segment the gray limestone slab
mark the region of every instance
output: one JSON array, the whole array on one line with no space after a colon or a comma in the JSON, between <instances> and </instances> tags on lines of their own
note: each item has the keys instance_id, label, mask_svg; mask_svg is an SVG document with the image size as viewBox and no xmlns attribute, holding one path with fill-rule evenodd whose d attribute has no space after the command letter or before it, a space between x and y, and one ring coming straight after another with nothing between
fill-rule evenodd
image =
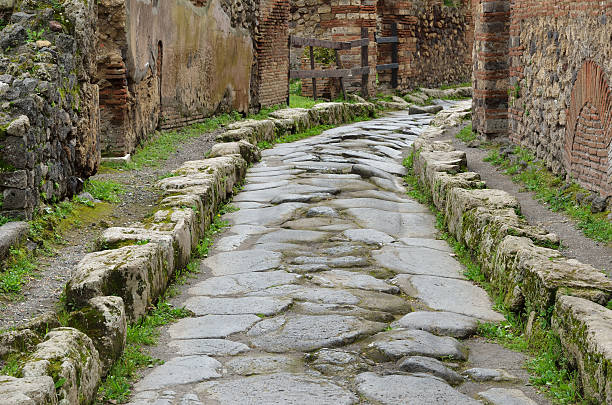
<instances>
[{"instance_id":1,"label":"gray limestone slab","mask_svg":"<svg viewBox=\"0 0 612 405\"><path fill-rule=\"evenodd\" d=\"M275 373L276 374L260 375L200 384L196 390L204 403L212 403L220 405L236 405L238 398L241 405L302 405L306 404L329 405L352 405L358 403L357 396L327 379L303 374Z\"/></svg>"},{"instance_id":2,"label":"gray limestone slab","mask_svg":"<svg viewBox=\"0 0 612 405\"><path fill-rule=\"evenodd\" d=\"M249 170L250 173L265 173L273 171L286 170L290 170L294 169L294 165L283 165L269 166L268 167L267 162L264 161L252 166Z\"/></svg>"},{"instance_id":3,"label":"gray limestone slab","mask_svg":"<svg viewBox=\"0 0 612 405\"><path fill-rule=\"evenodd\" d=\"M473 284L469 281L450 278L426 276L398 275L392 282L408 295L419 299L430 308L440 311L453 312L470 316L485 321L497 322L504 320L504 316L492 309L492 303L487 293L481 288Z\"/></svg>"},{"instance_id":4,"label":"gray limestone slab","mask_svg":"<svg viewBox=\"0 0 612 405\"><path fill-rule=\"evenodd\" d=\"M363 349L365 354L369 357L376 360L390 361L395 361L405 356L420 356L438 358L436 359L448 358L462 361L467 359L467 349L458 341L451 337L442 337L436 336L428 332L420 330L392 330L379 333L373 337L373 341Z\"/></svg>"},{"instance_id":5,"label":"gray limestone slab","mask_svg":"<svg viewBox=\"0 0 612 405\"><path fill-rule=\"evenodd\" d=\"M286 222L283 225L284 228L292 229L319 230L324 227L328 227L334 225L338 225L355 227L356 225L345 220L338 218L331 217L327 216L316 216L318 217L302 218Z\"/></svg>"},{"instance_id":6,"label":"gray limestone slab","mask_svg":"<svg viewBox=\"0 0 612 405\"><path fill-rule=\"evenodd\" d=\"M271 181L271 176L264 176L248 175L246 178L250 184L257 183L267 183ZM277 181L289 180L295 178L295 176L294 175L286 174L281 174L279 175L273 176L274 180Z\"/></svg>"},{"instance_id":7,"label":"gray limestone slab","mask_svg":"<svg viewBox=\"0 0 612 405\"><path fill-rule=\"evenodd\" d=\"M307 302L296 302L292 308L293 312L305 315L336 315L353 316L377 322L385 322L385 323L393 321L395 318L391 313L367 309L352 305L336 304L327 304Z\"/></svg>"},{"instance_id":8,"label":"gray limestone slab","mask_svg":"<svg viewBox=\"0 0 612 405\"><path fill-rule=\"evenodd\" d=\"M269 374L283 372L304 372L303 361L297 356L278 355L264 354L253 355L236 357L229 360L224 365L230 373L244 376L248 376L260 374Z\"/></svg>"},{"instance_id":9,"label":"gray limestone slab","mask_svg":"<svg viewBox=\"0 0 612 405\"><path fill-rule=\"evenodd\" d=\"M374 146L374 149L384 154L393 159L401 159L402 157L402 152L396 150L388 147L387 146L383 146L377 145L378 146Z\"/></svg>"},{"instance_id":10,"label":"gray limestone slab","mask_svg":"<svg viewBox=\"0 0 612 405\"><path fill-rule=\"evenodd\" d=\"M244 273L227 276L213 277L198 283L188 290L188 293L194 295L208 295L212 296L225 295L236 295L254 291L261 290L274 286L296 283L300 276L279 270L277 271L272 271L252 273Z\"/></svg>"},{"instance_id":11,"label":"gray limestone slab","mask_svg":"<svg viewBox=\"0 0 612 405\"><path fill-rule=\"evenodd\" d=\"M270 297L247 297L225 298L215 298L198 296L189 298L184 304L185 308L193 312L196 316L200 316L212 314L225 315L253 314L269 316L277 314L286 310L292 303L292 299L285 299Z\"/></svg>"},{"instance_id":12,"label":"gray limestone slab","mask_svg":"<svg viewBox=\"0 0 612 405\"><path fill-rule=\"evenodd\" d=\"M434 358L419 356L409 356L411 357L406 357L398 361L397 365L400 370L411 373L428 373L432 375L443 379L450 384L453 385L461 384L465 379L455 371L449 368L442 362Z\"/></svg>"},{"instance_id":13,"label":"gray limestone slab","mask_svg":"<svg viewBox=\"0 0 612 405\"><path fill-rule=\"evenodd\" d=\"M305 356L311 367L325 375L339 375L352 376L360 372L366 371L372 363L368 360L364 359L357 353L347 351L338 349L330 349L324 348L314 353L310 353Z\"/></svg>"},{"instance_id":14,"label":"gray limestone slab","mask_svg":"<svg viewBox=\"0 0 612 405\"><path fill-rule=\"evenodd\" d=\"M293 193L295 194L288 193L280 194L271 199L270 203L275 205L279 204L295 202L300 203L307 203L316 202L328 199L334 196L330 193L317 193L305 194Z\"/></svg>"},{"instance_id":15,"label":"gray limestone slab","mask_svg":"<svg viewBox=\"0 0 612 405\"><path fill-rule=\"evenodd\" d=\"M314 178L311 177L307 178L299 178L298 181L300 184L304 184L312 186L325 187L332 187L340 189L344 192L357 191L372 190L376 188L373 185L366 181L359 179L328 178Z\"/></svg>"},{"instance_id":16,"label":"gray limestone slab","mask_svg":"<svg viewBox=\"0 0 612 405\"><path fill-rule=\"evenodd\" d=\"M387 324L363 320L352 316L328 315L315 316L307 315L299 315L288 319L283 326L273 332L255 337L251 339L251 344L263 350L270 352L282 352L295 350L302 351L309 351L325 347L335 347L351 343L356 340L373 334L385 328Z\"/></svg>"},{"instance_id":17,"label":"gray limestone slab","mask_svg":"<svg viewBox=\"0 0 612 405\"><path fill-rule=\"evenodd\" d=\"M254 209L244 209L225 215L224 219L228 220L231 225L251 225L270 226L276 224L280 224L284 222L294 215L295 211L307 205L306 204L300 203L287 203L269 207Z\"/></svg>"},{"instance_id":18,"label":"gray limestone slab","mask_svg":"<svg viewBox=\"0 0 612 405\"><path fill-rule=\"evenodd\" d=\"M311 281L319 285L326 287L335 287L354 288L395 294L399 293L399 288L366 274L341 270L334 270L314 275L313 274Z\"/></svg>"},{"instance_id":19,"label":"gray limestone slab","mask_svg":"<svg viewBox=\"0 0 612 405\"><path fill-rule=\"evenodd\" d=\"M352 173L357 174L363 178L379 178L386 179L390 180L394 178L394 176L387 172L369 165L357 164L352 165Z\"/></svg>"},{"instance_id":20,"label":"gray limestone slab","mask_svg":"<svg viewBox=\"0 0 612 405\"><path fill-rule=\"evenodd\" d=\"M381 189L391 192L402 194L406 194L406 188L397 181L395 180L390 180L377 177L372 177L370 180L372 183Z\"/></svg>"},{"instance_id":21,"label":"gray limestone slab","mask_svg":"<svg viewBox=\"0 0 612 405\"><path fill-rule=\"evenodd\" d=\"M479 402L459 392L447 384L435 378L430 378L417 376L401 375L393 375L379 376L373 373L369 372L358 375L355 381L359 393L369 400L382 405L438 405L442 404L465 405L478 405Z\"/></svg>"},{"instance_id":22,"label":"gray limestone slab","mask_svg":"<svg viewBox=\"0 0 612 405\"><path fill-rule=\"evenodd\" d=\"M251 235L247 234L238 234L236 235L232 235L224 237L214 242L213 249L214 252L227 252L235 250L239 248Z\"/></svg>"},{"instance_id":23,"label":"gray limestone slab","mask_svg":"<svg viewBox=\"0 0 612 405\"><path fill-rule=\"evenodd\" d=\"M416 202L409 200L403 200L398 198L399 202L389 201L377 198L369 198L336 199L328 203L332 206L343 209L350 208L371 208L393 212L404 213L416 213L429 212L428 208Z\"/></svg>"},{"instance_id":24,"label":"gray limestone slab","mask_svg":"<svg viewBox=\"0 0 612 405\"><path fill-rule=\"evenodd\" d=\"M303 247L302 245L291 243L269 242L263 243L256 243L253 247L257 249L261 249L266 250L277 252L290 251L294 252L297 251Z\"/></svg>"},{"instance_id":25,"label":"gray limestone slab","mask_svg":"<svg viewBox=\"0 0 612 405\"><path fill-rule=\"evenodd\" d=\"M311 287L298 285L284 285L271 287L264 290L254 292L247 294L250 296L286 297L301 301L305 301L330 304L357 305L361 300L353 294L345 290L328 288Z\"/></svg>"},{"instance_id":26,"label":"gray limestone slab","mask_svg":"<svg viewBox=\"0 0 612 405\"><path fill-rule=\"evenodd\" d=\"M337 218L339 215L337 211L334 208L326 206L317 206L315 207L309 208L305 215L308 217L317 217L317 216Z\"/></svg>"},{"instance_id":27,"label":"gray limestone slab","mask_svg":"<svg viewBox=\"0 0 612 405\"><path fill-rule=\"evenodd\" d=\"M323 187L299 184L293 182L290 184L285 186L277 187L273 189L241 192L232 201L241 202L246 201L264 203L271 203L278 195L295 194L318 195L323 193L335 195L339 193L342 189L331 187L332 186Z\"/></svg>"},{"instance_id":28,"label":"gray limestone slab","mask_svg":"<svg viewBox=\"0 0 612 405\"><path fill-rule=\"evenodd\" d=\"M226 252L221 252L207 258L202 261L202 266L206 268L210 268L213 275L219 276L242 273L257 272L275 269L280 265L282 256L280 253L261 249Z\"/></svg>"},{"instance_id":29,"label":"gray limestone slab","mask_svg":"<svg viewBox=\"0 0 612 405\"><path fill-rule=\"evenodd\" d=\"M475 368L470 369L466 370L462 373L468 377L472 380L478 382L483 382L492 381L496 382L517 381L517 377L502 369Z\"/></svg>"},{"instance_id":30,"label":"gray limestone slab","mask_svg":"<svg viewBox=\"0 0 612 405\"><path fill-rule=\"evenodd\" d=\"M215 338L224 338L232 334L245 331L262 319L255 315L248 314L246 315L207 315L202 317L188 318L184 318L173 324L168 329L169 334L172 339L192 339Z\"/></svg>"},{"instance_id":31,"label":"gray limestone slab","mask_svg":"<svg viewBox=\"0 0 612 405\"><path fill-rule=\"evenodd\" d=\"M290 182L287 180L278 180L272 181L256 183L249 183L243 186L242 191L245 192L269 189L275 188L288 185Z\"/></svg>"},{"instance_id":32,"label":"gray limestone slab","mask_svg":"<svg viewBox=\"0 0 612 405\"><path fill-rule=\"evenodd\" d=\"M489 405L536 405L538 403L529 398L519 389L499 388L490 388L489 390L481 392L477 395L480 397Z\"/></svg>"},{"instance_id":33,"label":"gray limestone slab","mask_svg":"<svg viewBox=\"0 0 612 405\"><path fill-rule=\"evenodd\" d=\"M388 201L393 202L402 203L406 203L408 200L400 196L396 193L391 192L382 190L367 190L363 191L358 191L343 193L342 195L345 199L364 198L369 198ZM425 207L419 212L427 212Z\"/></svg>"},{"instance_id":34,"label":"gray limestone slab","mask_svg":"<svg viewBox=\"0 0 612 405\"><path fill-rule=\"evenodd\" d=\"M396 238L411 237L434 238L437 232L434 225L434 218L431 214L423 213L400 213L370 208L350 208L345 211L348 215L352 216L361 227L375 229L388 234Z\"/></svg>"},{"instance_id":35,"label":"gray limestone slab","mask_svg":"<svg viewBox=\"0 0 612 405\"><path fill-rule=\"evenodd\" d=\"M301 162L299 163L295 163L295 168L300 170L304 170L308 172L338 173L351 173L351 163L329 162Z\"/></svg>"},{"instance_id":36,"label":"gray limestone slab","mask_svg":"<svg viewBox=\"0 0 612 405\"><path fill-rule=\"evenodd\" d=\"M378 310L398 315L402 315L412 310L411 304L406 300L400 296L381 292L360 290L354 289L349 291L360 299L358 306L372 310Z\"/></svg>"},{"instance_id":37,"label":"gray limestone slab","mask_svg":"<svg viewBox=\"0 0 612 405\"><path fill-rule=\"evenodd\" d=\"M174 358L157 367L136 384L135 389L137 391L155 390L161 388L185 384L194 383L221 377L221 371L222 365L216 360L210 357L202 355L203 356L190 356Z\"/></svg>"},{"instance_id":38,"label":"gray limestone slab","mask_svg":"<svg viewBox=\"0 0 612 405\"><path fill-rule=\"evenodd\" d=\"M266 234L260 237L257 242L260 243L274 243L297 242L314 242L323 240L329 237L329 234L325 232L305 230L281 229Z\"/></svg>"},{"instance_id":39,"label":"gray limestone slab","mask_svg":"<svg viewBox=\"0 0 612 405\"><path fill-rule=\"evenodd\" d=\"M189 339L185 340L173 340L169 342L169 346L176 347L179 355L183 356L196 355L223 356L230 355L235 355L246 352L250 350L248 346L242 343L224 339Z\"/></svg>"},{"instance_id":40,"label":"gray limestone slab","mask_svg":"<svg viewBox=\"0 0 612 405\"><path fill-rule=\"evenodd\" d=\"M465 279L463 272L463 268L457 260L448 253L421 247L395 246L384 246L380 250L372 252L372 257L379 266L390 269L398 273L404 274L427 275L460 279Z\"/></svg>"},{"instance_id":41,"label":"gray limestone slab","mask_svg":"<svg viewBox=\"0 0 612 405\"><path fill-rule=\"evenodd\" d=\"M424 330L437 335L448 336L459 338L466 338L476 333L479 321L474 318L460 314L449 312L418 311L409 313L391 325L392 327L397 328L413 329Z\"/></svg>"},{"instance_id":42,"label":"gray limestone slab","mask_svg":"<svg viewBox=\"0 0 612 405\"><path fill-rule=\"evenodd\" d=\"M403 166L399 164L385 161L384 161L358 158L354 160L360 164L367 166L370 166L395 175L400 176L405 176L407 173L407 169Z\"/></svg>"},{"instance_id":43,"label":"gray limestone slab","mask_svg":"<svg viewBox=\"0 0 612 405\"><path fill-rule=\"evenodd\" d=\"M380 246L394 242L396 239L383 232L373 229L363 229L352 229L344 231L343 235L351 241L361 242L367 244L372 245L376 245Z\"/></svg>"},{"instance_id":44,"label":"gray limestone slab","mask_svg":"<svg viewBox=\"0 0 612 405\"><path fill-rule=\"evenodd\" d=\"M437 239L417 238L401 238L400 242L407 246L414 247L428 248L431 249L438 250L442 252L453 253L453 251L446 241Z\"/></svg>"}]
</instances>

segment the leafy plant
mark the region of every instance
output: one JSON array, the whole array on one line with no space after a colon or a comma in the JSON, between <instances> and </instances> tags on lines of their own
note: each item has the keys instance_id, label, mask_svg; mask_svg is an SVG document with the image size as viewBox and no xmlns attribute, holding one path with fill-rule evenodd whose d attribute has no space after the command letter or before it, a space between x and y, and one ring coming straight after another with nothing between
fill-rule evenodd
<instances>
[{"instance_id":1,"label":"leafy plant","mask_svg":"<svg viewBox=\"0 0 612 405\"><path fill-rule=\"evenodd\" d=\"M89 179L85 181L83 191L89 193L96 199L112 203L116 203L120 202L119 196L125 192L124 186L118 183L112 181L104 180L99 180Z\"/></svg>"},{"instance_id":2,"label":"leafy plant","mask_svg":"<svg viewBox=\"0 0 612 405\"><path fill-rule=\"evenodd\" d=\"M461 130L456 136L456 138L466 143L467 143L476 139L477 138L477 134L472 130L472 124L469 124Z\"/></svg>"}]
</instances>

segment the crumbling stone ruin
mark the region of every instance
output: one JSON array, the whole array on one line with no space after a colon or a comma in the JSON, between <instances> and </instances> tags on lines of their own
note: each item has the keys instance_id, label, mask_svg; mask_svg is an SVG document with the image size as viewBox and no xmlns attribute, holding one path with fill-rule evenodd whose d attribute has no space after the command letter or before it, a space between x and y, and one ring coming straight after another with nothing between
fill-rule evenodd
<instances>
[{"instance_id":1,"label":"crumbling stone ruin","mask_svg":"<svg viewBox=\"0 0 612 405\"><path fill-rule=\"evenodd\" d=\"M474 129L487 139L508 135L513 142L529 148L556 173L569 175L581 185L606 197L612 195L612 101L610 86L612 70L612 30L611 13L612 1L608 0L594 3L584 0L560 1L489 1L475 0L474 5L475 34L474 53L474 96L473 109Z\"/></svg>"}]
</instances>

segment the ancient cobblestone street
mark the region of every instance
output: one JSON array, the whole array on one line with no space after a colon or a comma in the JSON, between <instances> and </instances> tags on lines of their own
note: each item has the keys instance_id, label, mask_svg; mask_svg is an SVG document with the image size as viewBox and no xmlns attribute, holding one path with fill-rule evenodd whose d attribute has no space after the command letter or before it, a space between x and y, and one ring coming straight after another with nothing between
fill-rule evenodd
<instances>
[{"instance_id":1,"label":"ancient cobblestone street","mask_svg":"<svg viewBox=\"0 0 612 405\"><path fill-rule=\"evenodd\" d=\"M435 219L428 208L408 198L404 186L402 161L415 139L434 117L397 112L375 120L334 128L319 136L264 151L262 161L249 169L245 187L232 201L239 210L224 217L232 225L217 241L208 258L202 260L202 277L179 296L179 302L195 314L172 325L163 332L168 344L161 348L165 363L153 369L135 386L132 404L317 404L520 404L549 403L528 386L523 356L473 336L479 322L500 321L504 317L493 309L487 292L467 280L446 241L436 239Z\"/></svg>"}]
</instances>

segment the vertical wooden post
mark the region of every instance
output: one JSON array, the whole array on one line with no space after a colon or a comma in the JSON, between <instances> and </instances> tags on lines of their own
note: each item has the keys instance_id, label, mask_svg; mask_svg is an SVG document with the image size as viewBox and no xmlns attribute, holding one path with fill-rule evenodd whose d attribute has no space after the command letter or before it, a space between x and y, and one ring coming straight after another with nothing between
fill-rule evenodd
<instances>
[{"instance_id":1,"label":"vertical wooden post","mask_svg":"<svg viewBox=\"0 0 612 405\"><path fill-rule=\"evenodd\" d=\"M314 50L313 46L309 46L310 54L310 60L311 70L314 70L315 68ZM316 78L313 77L312 79L313 95L313 99L317 100L317 97Z\"/></svg>"},{"instance_id":2,"label":"vertical wooden post","mask_svg":"<svg viewBox=\"0 0 612 405\"><path fill-rule=\"evenodd\" d=\"M398 43L393 41L392 46L392 63L399 63L398 52ZM393 68L392 70L391 85L393 89L397 88L398 84L398 72L399 68ZM398 41L399 39L398 34L397 23L394 21L391 25L391 37L398 37Z\"/></svg>"},{"instance_id":3,"label":"vertical wooden post","mask_svg":"<svg viewBox=\"0 0 612 405\"><path fill-rule=\"evenodd\" d=\"M289 35L288 38L288 90L286 102L288 107L290 106L290 102L291 74L291 52L292 44L291 35Z\"/></svg>"},{"instance_id":4,"label":"vertical wooden post","mask_svg":"<svg viewBox=\"0 0 612 405\"><path fill-rule=\"evenodd\" d=\"M361 47L361 62L362 67L369 67L368 54L369 40L368 43ZM369 73L365 73L367 74L362 75L362 81L361 88L362 86L361 92L363 97L367 99L368 97L368 91ZM361 38L369 38L368 28L361 28Z\"/></svg>"},{"instance_id":5,"label":"vertical wooden post","mask_svg":"<svg viewBox=\"0 0 612 405\"><path fill-rule=\"evenodd\" d=\"M345 86L343 77L340 77L339 79L341 87L341 90L343 94L343 98L345 101L347 100ZM342 64L340 58L340 56L337 49L333 51L335 51L335 55L336 63L338 69L342 69Z\"/></svg>"}]
</instances>

